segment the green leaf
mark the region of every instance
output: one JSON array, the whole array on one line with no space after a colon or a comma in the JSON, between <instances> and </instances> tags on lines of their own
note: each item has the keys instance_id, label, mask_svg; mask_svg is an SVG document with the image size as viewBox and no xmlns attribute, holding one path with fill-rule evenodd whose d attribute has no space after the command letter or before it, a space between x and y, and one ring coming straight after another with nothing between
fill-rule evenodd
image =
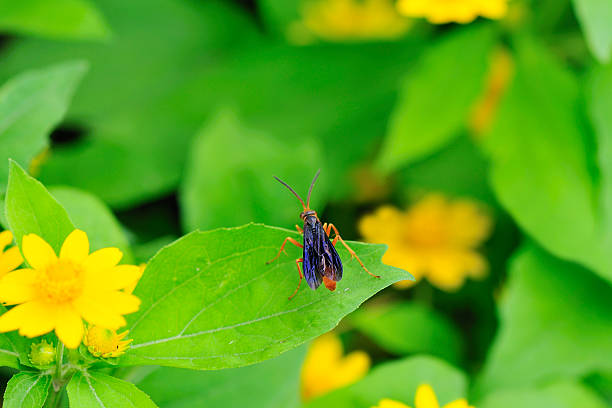
<instances>
[{"instance_id":1,"label":"green leaf","mask_svg":"<svg viewBox=\"0 0 612 408\"><path fill-rule=\"evenodd\" d=\"M156 406L146 394L130 383L102 373L94 371L84 372L79 372L74 374L67 387L68 395L71 407L86 408L90 408L98 407L102 408L109 407L127 407L148 408Z\"/></svg>"},{"instance_id":2,"label":"green leaf","mask_svg":"<svg viewBox=\"0 0 612 408\"><path fill-rule=\"evenodd\" d=\"M407 76L400 94L400 98L391 116L387 133L377 163L378 167L384 171L389 172L436 151L458 134L465 124L476 100L484 88L484 81L488 68L489 56L497 34L488 24L474 27L461 28L448 35L421 57L418 68ZM449 69L449 61L452 61L452 69Z\"/></svg>"},{"instance_id":3,"label":"green leaf","mask_svg":"<svg viewBox=\"0 0 612 408\"><path fill-rule=\"evenodd\" d=\"M130 365L158 365L205 369L216 369L243 366L274 357L332 329L347 314L353 311L370 296L397 281L411 277L407 272L380 264L385 247L381 245L350 243L371 272L382 276L380 280L368 275L340 244L339 253L344 263L344 277L335 292L329 292L323 287L314 292L304 283L293 300L288 300L299 282L294 259L301 257L301 250L288 244L287 253L273 264L266 264L277 252L286 236L302 239L296 232L262 225L250 224L242 227L192 233L160 251L149 263L135 293L142 301L140 310L128 317L128 328L134 341L128 353L121 358L120 363Z\"/></svg>"},{"instance_id":4,"label":"green leaf","mask_svg":"<svg viewBox=\"0 0 612 408\"><path fill-rule=\"evenodd\" d=\"M605 408L610 406L602 400L590 389L582 385L570 382L558 382L542 388L534 389L521 389L505 390L494 392L486 397L483 401L476 404L480 408L540 408L544 407L567 408Z\"/></svg>"},{"instance_id":5,"label":"green leaf","mask_svg":"<svg viewBox=\"0 0 612 408\"><path fill-rule=\"evenodd\" d=\"M120 224L111 211L100 199L89 193L69 187L50 187L50 192L66 210L75 227L81 229L87 233L90 243L91 252L101 248L112 247L119 248L123 254L123 263L133 263L133 258L127 238Z\"/></svg>"},{"instance_id":6,"label":"green leaf","mask_svg":"<svg viewBox=\"0 0 612 408\"><path fill-rule=\"evenodd\" d=\"M3 408L42 408L47 397L48 391L51 384L51 376L39 373L25 372L20 372L12 377L9 381L4 395Z\"/></svg>"},{"instance_id":7,"label":"green leaf","mask_svg":"<svg viewBox=\"0 0 612 408\"><path fill-rule=\"evenodd\" d=\"M19 361L28 361L29 343L27 339L17 334L17 332L9 332L7 333L0 333L0 366L7 367L20 368ZM0 314L5 313L7 309L4 306L0 305Z\"/></svg>"},{"instance_id":8,"label":"green leaf","mask_svg":"<svg viewBox=\"0 0 612 408\"><path fill-rule=\"evenodd\" d=\"M412 407L418 386L422 384L428 384L432 386L441 405L465 397L467 393L467 382L464 374L453 367L435 358L424 356L418 356L383 364L375 368L370 374L360 381L350 386L332 392L305 404L305 408L356 408L371 407L377 404L381 399L388 398L401 402Z\"/></svg>"},{"instance_id":9,"label":"green leaf","mask_svg":"<svg viewBox=\"0 0 612 408\"><path fill-rule=\"evenodd\" d=\"M0 195L0 226L3 230L8 228L8 222L6 218L5 209L5 197Z\"/></svg>"},{"instance_id":10,"label":"green leaf","mask_svg":"<svg viewBox=\"0 0 612 408\"><path fill-rule=\"evenodd\" d=\"M612 51L612 28L610 24L612 20L612 4L607 0L573 0L575 11L584 33L588 44L593 54L600 62L605 63L609 62Z\"/></svg>"},{"instance_id":11,"label":"green leaf","mask_svg":"<svg viewBox=\"0 0 612 408\"><path fill-rule=\"evenodd\" d=\"M590 88L591 91L589 109L590 116L596 133L600 175L600 190L601 198L600 203L603 214L603 219L600 226L603 230L603 242L602 244L604 248L612 248L612 64L606 67L602 66L597 67L591 75Z\"/></svg>"},{"instance_id":12,"label":"green leaf","mask_svg":"<svg viewBox=\"0 0 612 408\"><path fill-rule=\"evenodd\" d=\"M46 189L40 182L30 176L15 162L10 161L9 180L6 198L6 214L9 225L17 243L21 247L22 239L24 235L31 233L37 234L52 246L57 254L66 237L75 229L65 210Z\"/></svg>"},{"instance_id":13,"label":"green leaf","mask_svg":"<svg viewBox=\"0 0 612 408\"><path fill-rule=\"evenodd\" d=\"M260 408L287 408L299 406L300 369L305 353L305 347L300 348L286 353L276 358L252 366L231 369L210 371L201 371L162 367L157 369L143 379L137 382L137 386L148 394L157 404L166 408L187 408L205 406L231 408L255 407Z\"/></svg>"},{"instance_id":14,"label":"green leaf","mask_svg":"<svg viewBox=\"0 0 612 408\"><path fill-rule=\"evenodd\" d=\"M32 34L44 37L62 39L97 39L106 38L109 34L109 30L100 14L88 0L55 0L51 2L44 0L31 0L9 1L0 1L0 30L24 34Z\"/></svg>"},{"instance_id":15,"label":"green leaf","mask_svg":"<svg viewBox=\"0 0 612 408\"><path fill-rule=\"evenodd\" d=\"M601 223L596 186L596 167L592 136L580 112L580 93L577 80L543 49L527 39L518 42L516 76L502 102L491 132L483 138L483 145L492 160L490 178L493 189L500 202L524 230L548 250L559 257L579 262L593 269L602 276L612 280L612 260L603 244L600 228Z\"/></svg>"},{"instance_id":16,"label":"green leaf","mask_svg":"<svg viewBox=\"0 0 612 408\"><path fill-rule=\"evenodd\" d=\"M222 112L196 136L188 161L180 198L184 229L190 231L197 229L209 229L224 226L237 226L253 221L271 224L287 225L296 222L302 209L299 203L291 193L273 179L271 175L276 175L285 180L297 181L295 187L306 201L306 190L321 160L321 154L317 141L305 140L287 144L254 130L243 127L234 113L226 110ZM321 185L317 185L312 208L316 208L316 197L320 196Z\"/></svg>"},{"instance_id":17,"label":"green leaf","mask_svg":"<svg viewBox=\"0 0 612 408\"><path fill-rule=\"evenodd\" d=\"M445 359L456 364L461 360L461 338L459 333L449 320L434 310L415 302L404 302L378 306L373 306L356 311L351 317L351 322L361 331L370 337L379 345L386 350L399 355L405 355L415 353L431 354Z\"/></svg>"},{"instance_id":18,"label":"green leaf","mask_svg":"<svg viewBox=\"0 0 612 408\"><path fill-rule=\"evenodd\" d=\"M28 71L17 76L8 81L0 90L0 192L4 191L8 174L6 165L7 159L11 158L24 166L28 165L34 157L48 147L48 135L64 116L77 85L87 70L87 64L83 62L71 62L53 66L46 69ZM8 2L12 4L21 2Z\"/></svg>"},{"instance_id":19,"label":"green leaf","mask_svg":"<svg viewBox=\"0 0 612 408\"><path fill-rule=\"evenodd\" d=\"M575 264L562 261L531 245L521 251L510 265L510 279L500 306L500 329L475 388L477 394L481 396L491 391L531 385L562 377L577 377L599 370L612 370L612 359L603 357L612 356L612 316L609 312L612 308L612 287L605 281Z\"/></svg>"}]
</instances>

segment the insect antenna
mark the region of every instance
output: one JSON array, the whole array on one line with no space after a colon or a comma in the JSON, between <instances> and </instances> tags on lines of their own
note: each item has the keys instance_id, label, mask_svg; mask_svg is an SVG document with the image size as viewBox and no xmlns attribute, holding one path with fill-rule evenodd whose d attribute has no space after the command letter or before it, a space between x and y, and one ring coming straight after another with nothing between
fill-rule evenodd
<instances>
[{"instance_id":1,"label":"insect antenna","mask_svg":"<svg viewBox=\"0 0 612 408\"><path fill-rule=\"evenodd\" d=\"M275 176L273 176L274 178L290 190L298 199L302 205L305 210L306 210L307 207L305 206L303 201L299 195L286 183L277 177Z\"/></svg>"},{"instance_id":2,"label":"insect antenna","mask_svg":"<svg viewBox=\"0 0 612 408\"><path fill-rule=\"evenodd\" d=\"M315 175L311 184L308 192L307 203L306 208L310 209L310 200L312 191L315 183L321 171L320 168Z\"/></svg>"}]
</instances>

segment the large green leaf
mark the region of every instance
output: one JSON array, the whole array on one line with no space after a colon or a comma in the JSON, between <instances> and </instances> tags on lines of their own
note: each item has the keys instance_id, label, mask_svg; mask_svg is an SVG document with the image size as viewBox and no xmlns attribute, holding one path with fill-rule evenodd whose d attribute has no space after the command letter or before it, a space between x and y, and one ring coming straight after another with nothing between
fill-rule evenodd
<instances>
[{"instance_id":1,"label":"large green leaf","mask_svg":"<svg viewBox=\"0 0 612 408\"><path fill-rule=\"evenodd\" d=\"M65 209L53 198L41 183L27 174L15 161L10 162L9 180L6 198L6 215L10 228L18 245L21 246L23 236L30 233L34 233L38 235L51 245L58 254L66 237L74 230L74 226L68 216Z\"/></svg>"},{"instance_id":2,"label":"large green leaf","mask_svg":"<svg viewBox=\"0 0 612 408\"><path fill-rule=\"evenodd\" d=\"M17 332L0 333L0 366L16 368L19 368L20 361L28 361L29 343L24 337L18 335ZM0 306L0 315L7 311L6 310L5 306Z\"/></svg>"},{"instance_id":3,"label":"large green leaf","mask_svg":"<svg viewBox=\"0 0 612 408\"><path fill-rule=\"evenodd\" d=\"M389 304L361 309L351 315L351 322L360 330L370 337L383 348L395 354L404 355L416 353L430 354L441 357L455 364L460 363L461 353L461 338L457 329L443 316L439 314L434 310L415 302L404 302L400 303Z\"/></svg>"},{"instance_id":4,"label":"large green leaf","mask_svg":"<svg viewBox=\"0 0 612 408\"><path fill-rule=\"evenodd\" d=\"M504 390L492 393L476 405L480 408L541 408L545 407L564 408L605 408L610 406L599 398L593 391L582 385L570 382L559 382L537 389L522 389Z\"/></svg>"},{"instance_id":5,"label":"large green leaf","mask_svg":"<svg viewBox=\"0 0 612 408\"><path fill-rule=\"evenodd\" d=\"M600 62L609 62L612 51L612 27L610 23L612 20L612 3L607 0L573 0L575 11L583 30L588 44L592 52Z\"/></svg>"},{"instance_id":6,"label":"large green leaf","mask_svg":"<svg viewBox=\"0 0 612 408\"><path fill-rule=\"evenodd\" d=\"M511 263L510 280L500 307L500 329L476 386L476 393L481 396L494 390L535 384L562 377L575 377L599 370L612 370L612 344L610 340L612 333L612 288L609 284L585 269L571 263L562 261L531 245L523 249Z\"/></svg>"},{"instance_id":7,"label":"large green leaf","mask_svg":"<svg viewBox=\"0 0 612 408\"><path fill-rule=\"evenodd\" d=\"M52 1L42 0L31 0L9 1L0 1L0 30L26 34L32 34L52 38L97 39L104 38L109 35L109 30L100 14L88 0L56 0Z\"/></svg>"},{"instance_id":8,"label":"large green leaf","mask_svg":"<svg viewBox=\"0 0 612 408\"><path fill-rule=\"evenodd\" d=\"M20 372L12 377L9 381L4 395L3 408L42 408L47 397L48 391L51 384L51 376L40 373L26 372Z\"/></svg>"},{"instance_id":9,"label":"large green leaf","mask_svg":"<svg viewBox=\"0 0 612 408\"><path fill-rule=\"evenodd\" d=\"M67 387L68 395L71 407L86 408L126 407L145 408L154 408L156 406L146 394L130 383L108 375L96 371L82 372L78 371L71 379Z\"/></svg>"},{"instance_id":10,"label":"large green leaf","mask_svg":"<svg viewBox=\"0 0 612 408\"><path fill-rule=\"evenodd\" d=\"M125 263L131 263L133 258L127 238L122 227L109 208L102 201L92 194L70 187L50 187L50 192L67 211L71 220L76 227L86 232L90 242L90 248L92 252L98 249L109 247L115 247L120 249L124 255L122 261Z\"/></svg>"},{"instance_id":11,"label":"large green leaf","mask_svg":"<svg viewBox=\"0 0 612 408\"><path fill-rule=\"evenodd\" d=\"M87 65L83 62L70 62L44 69L25 72L9 80L0 90L0 193L4 191L8 174L7 169L7 159L11 158L24 166L28 165L33 158L48 146L48 135L64 116L77 85L87 69Z\"/></svg>"},{"instance_id":12,"label":"large green leaf","mask_svg":"<svg viewBox=\"0 0 612 408\"><path fill-rule=\"evenodd\" d=\"M402 402L407 405L412 406L418 386L422 384L428 384L432 386L441 405L467 396L467 382L464 374L446 363L432 357L418 356L388 363L378 366L367 376L362 380L350 386L332 392L305 405L308 408L356 408L371 407L377 404L381 399L388 398Z\"/></svg>"},{"instance_id":13,"label":"large green leaf","mask_svg":"<svg viewBox=\"0 0 612 408\"><path fill-rule=\"evenodd\" d=\"M199 133L191 150L181 191L181 203L184 228L188 231L246 224L250 221L286 225L298 221L302 207L291 193L273 179L271 175L277 175L286 180L290 180L306 201L306 190L321 160L321 154L316 141L306 140L291 144L286 144L259 132L243 127L233 113L224 111ZM322 186L318 184L312 208L316 208L316 198Z\"/></svg>"},{"instance_id":14,"label":"large green leaf","mask_svg":"<svg viewBox=\"0 0 612 408\"><path fill-rule=\"evenodd\" d=\"M136 365L158 365L205 369L216 369L243 366L274 357L332 329L347 314L351 312L372 295L395 282L410 277L409 273L381 264L380 260L385 249L382 245L352 243L353 248L372 272L382 276L380 280L368 275L339 244L339 253L344 262L344 277L335 292L329 292L323 287L314 292L304 283L293 300L287 300L297 286L298 276L294 260L302 255L300 250L288 244L287 253L273 264L265 264L277 253L279 246L287 235L301 240L297 232L261 225L250 224L242 227L192 233L161 250L149 263L135 293L142 301L139 312L129 315L128 328L134 341L128 353L119 362L123 364Z\"/></svg>"},{"instance_id":15,"label":"large green leaf","mask_svg":"<svg viewBox=\"0 0 612 408\"><path fill-rule=\"evenodd\" d=\"M458 29L444 37L442 41L431 48L421 59L417 68L407 76L401 92L400 99L391 116L388 131L378 159L378 167L385 171L392 171L410 162L423 157L438 149L459 133L464 126L476 100L484 88L484 79L488 69L489 55L495 40L495 31L488 25ZM449 61L452 61L452 69L449 69Z\"/></svg>"},{"instance_id":16,"label":"large green leaf","mask_svg":"<svg viewBox=\"0 0 612 408\"><path fill-rule=\"evenodd\" d=\"M598 67L592 74L590 85L590 114L597 138L598 155L601 185L600 184L601 198L600 204L603 212L603 219L600 226L602 229L603 241L602 245L606 248L612 248L612 63L606 67L602 66Z\"/></svg>"},{"instance_id":17,"label":"large green leaf","mask_svg":"<svg viewBox=\"0 0 612 408\"><path fill-rule=\"evenodd\" d=\"M208 65L258 36L252 23L227 2L219 1L202 2L166 0L96 0L96 5L114 30L111 41L97 43L48 41L35 39L14 40L3 50L0 78L5 78L28 67L51 63L69 58L85 58L91 63L91 71L79 88L66 120L86 133L82 143L65 144L57 147L41 171L41 180L48 185L70 185L93 192L103 200L115 206L126 206L162 195L175 188L178 182L190 140L204 120L205 110L200 110L197 118L184 118L182 104L170 102L170 95L196 72L201 72Z\"/></svg>"},{"instance_id":18,"label":"large green leaf","mask_svg":"<svg viewBox=\"0 0 612 408\"><path fill-rule=\"evenodd\" d=\"M580 110L580 93L576 79L542 48L525 39L518 42L516 77L505 96L490 134L484 137L483 145L490 156L492 163L490 176L492 186L499 200L523 229L547 249L559 257L580 262L594 269L602 276L612 280L612 260L605 248L600 229L601 222L596 185L596 167L592 136Z\"/></svg>"},{"instance_id":19,"label":"large green leaf","mask_svg":"<svg viewBox=\"0 0 612 408\"><path fill-rule=\"evenodd\" d=\"M260 408L284 408L297 407L299 403L299 389L300 371L306 348L302 347L284 354L276 358L251 366L231 369L210 371L201 371L163 367L157 369L138 382L137 386L148 394L159 405L165 408L187 408L205 406L231 408L255 407Z\"/></svg>"}]
</instances>

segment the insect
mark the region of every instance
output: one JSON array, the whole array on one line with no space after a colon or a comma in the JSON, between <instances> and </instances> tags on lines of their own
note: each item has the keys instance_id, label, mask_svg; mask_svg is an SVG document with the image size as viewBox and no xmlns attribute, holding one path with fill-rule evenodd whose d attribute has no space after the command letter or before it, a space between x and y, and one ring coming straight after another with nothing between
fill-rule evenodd
<instances>
[{"instance_id":1,"label":"insect","mask_svg":"<svg viewBox=\"0 0 612 408\"><path fill-rule=\"evenodd\" d=\"M289 298L290 301L297 293L304 277L311 289L316 290L322 282L328 290L332 291L336 290L336 283L342 279L343 273L343 265L335 247L339 240L351 255L351 258L355 258L366 272L376 278L381 277L370 272L356 254L341 237L336 227L331 223L322 224L315 211L310 208L310 199L313 187L320 173L319 169L313 179L309 189L306 205L302 199L291 187L276 176L273 177L290 190L292 194L296 196L302 205L303 211L299 216L304 222L303 229L296 225L298 232L303 235L303 244L290 237L285 238L277 255L266 264L271 263L278 259L284 250L285 245L289 242L303 249L303 257L295 260L299 275L298 285L294 292ZM329 240L332 229L335 234L332 241ZM304 272L299 268L302 262Z\"/></svg>"}]
</instances>

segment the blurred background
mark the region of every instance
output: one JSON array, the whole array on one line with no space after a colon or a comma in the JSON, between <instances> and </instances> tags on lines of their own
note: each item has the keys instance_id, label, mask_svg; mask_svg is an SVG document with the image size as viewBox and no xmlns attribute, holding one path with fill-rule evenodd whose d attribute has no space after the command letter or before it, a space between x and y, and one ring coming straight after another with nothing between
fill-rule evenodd
<instances>
[{"instance_id":1,"label":"blurred background","mask_svg":"<svg viewBox=\"0 0 612 408\"><path fill-rule=\"evenodd\" d=\"M410 271L418 281L399 283L375 296L330 334L312 343L304 363L305 348L256 366L210 373L154 368L128 375L162 407L223 406L229 407L360 406L355 391L337 390L388 364L418 355L432 356L460 374L471 403L487 407L596 407L612 405L612 71L612 2L582 0L130 0L29 0L0 3L0 83L49 68L86 63L58 108L63 118L40 139L22 139L20 143L40 143L38 155L21 154L20 159L84 225L96 214L114 225L130 257L143 264L160 248L187 232L259 222L290 229L299 221L300 203L271 177L279 176L304 197L315 171L322 170L311 200L321 219L335 224L346 239L388 244L384 262ZM400 374L419 383L420 369ZM5 192L7 169L1 169L0 191Z\"/></svg>"}]
</instances>

